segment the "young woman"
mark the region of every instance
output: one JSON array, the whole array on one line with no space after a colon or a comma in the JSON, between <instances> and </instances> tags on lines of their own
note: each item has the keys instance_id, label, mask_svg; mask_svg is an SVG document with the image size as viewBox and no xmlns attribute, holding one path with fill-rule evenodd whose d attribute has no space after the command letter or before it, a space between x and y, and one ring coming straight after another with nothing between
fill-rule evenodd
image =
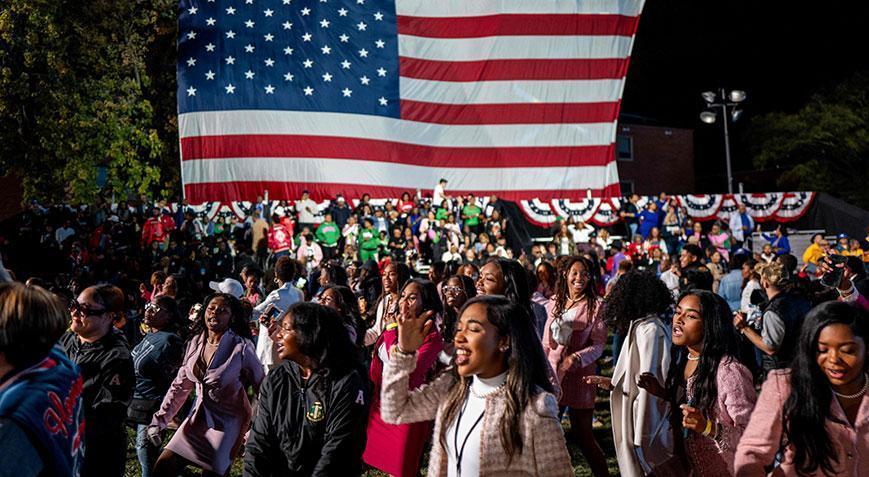
<instances>
[{"instance_id":1,"label":"young woman","mask_svg":"<svg viewBox=\"0 0 869 477\"><path fill-rule=\"evenodd\" d=\"M443 304L443 314L442 318L438 324L438 328L444 341L444 349L439 357L439 361L444 365L450 365L454 357L454 353L453 340L460 310L468 300L476 295L476 290L474 286L474 282L468 277L463 275L453 275L444 281L441 291L441 300Z\"/></svg>"},{"instance_id":2,"label":"young woman","mask_svg":"<svg viewBox=\"0 0 869 477\"><path fill-rule=\"evenodd\" d=\"M432 449L429 461L428 476L508 475L573 475L560 423L553 389L547 378L547 366L526 308L501 296L478 296L468 301L462 310L454 341L457 351L456 366L449 368L428 386L410 392L408 384L417 365L420 350L434 325L433 313L413 314L408 310L399 317L399 339L390 356L390 361L385 370L382 394L382 412L386 422L405 423L435 420Z\"/></svg>"},{"instance_id":3,"label":"young woman","mask_svg":"<svg viewBox=\"0 0 869 477\"><path fill-rule=\"evenodd\" d=\"M798 343L798 351L791 369L772 371L764 384L755 410L739 444L736 456L736 476L766 475L768 468L780 462L772 475L841 476L855 477L869 475L869 429L865 425L869 399L869 379L867 375L867 317L865 312L842 302L827 302L815 308L804 321ZM785 455L780 460L775 457L782 449Z\"/></svg>"},{"instance_id":4,"label":"young woman","mask_svg":"<svg viewBox=\"0 0 869 477\"><path fill-rule=\"evenodd\" d=\"M276 339L279 357L284 361L269 373L259 396L257 411L245 449L244 475L269 476L321 475L340 476L360 475L362 468L361 456L363 448L368 399L367 381L355 346L343 331L344 321L335 311L327 307L311 303L296 303L286 312L278 323Z\"/></svg>"},{"instance_id":5,"label":"young woman","mask_svg":"<svg viewBox=\"0 0 869 477\"><path fill-rule=\"evenodd\" d=\"M250 330L240 300L231 295L219 293L208 296L194 326L194 332L177 375L171 384L159 410L155 413L148 430L148 436L155 444L161 441L160 435L177 413L191 392L196 388L196 400L190 415L185 419L158 459L152 475L175 477L185 466L194 465L203 469L203 475L220 476L226 474L241 445L244 434L248 428L252 413L246 390L250 386L256 390L264 377L264 371L250 339Z\"/></svg>"},{"instance_id":6,"label":"young woman","mask_svg":"<svg viewBox=\"0 0 869 477\"><path fill-rule=\"evenodd\" d=\"M502 295L521 306L525 307L534 321L538 336L542 335L547 313L544 307L532 302L527 273L522 265L513 260L502 258L492 258L480 269L479 276L476 282L477 295Z\"/></svg>"},{"instance_id":7,"label":"young woman","mask_svg":"<svg viewBox=\"0 0 869 477\"><path fill-rule=\"evenodd\" d=\"M435 317L443 311L435 283L422 279L412 279L405 284L401 290L398 313L391 315L384 331L376 341L369 374L373 384L374 396L367 426L367 445L363 457L366 463L393 476L406 477L415 477L419 470L420 459L431 430L431 420L399 425L387 423L381 416L380 392L383 382L384 369L394 351L393 345L398 341L397 321L398 315L413 314L417 316L426 312ZM436 327L431 327L428 331L419 347L419 359L409 377L406 392L418 388L426 382L435 363L443 348L443 340Z\"/></svg>"},{"instance_id":8,"label":"young woman","mask_svg":"<svg viewBox=\"0 0 869 477\"><path fill-rule=\"evenodd\" d=\"M729 262L729 253L731 245L731 237L727 232L722 230L721 224L719 222L715 222L712 226L710 233L707 235L710 245L715 247L720 254L723 260Z\"/></svg>"},{"instance_id":9,"label":"young woman","mask_svg":"<svg viewBox=\"0 0 869 477\"><path fill-rule=\"evenodd\" d=\"M148 331L132 352L136 381L127 421L136 425L137 432L135 446L141 469L142 477L150 477L152 468L159 454L160 446L154 446L147 437L147 428L154 414L158 409L180 365L184 350L182 330L186 330L187 324L183 318L175 300L167 296L160 296L145 305L143 322Z\"/></svg>"},{"instance_id":10,"label":"young woman","mask_svg":"<svg viewBox=\"0 0 869 477\"><path fill-rule=\"evenodd\" d=\"M620 474L626 477L641 477L649 473L658 465L668 460L672 454L672 437L667 416L668 406L666 400L652 395L638 386L636 377L642 375L650 375L660 382L664 382L670 361L670 328L662 319L662 315L668 310L672 302L672 297L666 285L651 272L630 271L622 276L605 299L602 316L612 327L614 332L624 338L612 377L588 376L585 381L611 391L610 398L613 434Z\"/></svg>"},{"instance_id":11,"label":"young woman","mask_svg":"<svg viewBox=\"0 0 869 477\"><path fill-rule=\"evenodd\" d=\"M260 285L263 275L260 269L252 265L247 265L242 268L241 275L245 289L245 291L242 299L247 301L254 307L260 304L265 297Z\"/></svg>"},{"instance_id":12,"label":"young woman","mask_svg":"<svg viewBox=\"0 0 869 477\"><path fill-rule=\"evenodd\" d=\"M374 344L385 328L388 321L391 321L388 315L395 314L398 307L399 297L399 292L404 284L410 277L410 270L404 263L393 263L388 264L384 269L381 277L382 289L382 293L373 308L369 314L373 316L373 324L365 333L364 343L366 347Z\"/></svg>"},{"instance_id":13,"label":"young woman","mask_svg":"<svg viewBox=\"0 0 869 477\"><path fill-rule=\"evenodd\" d=\"M731 312L725 300L712 292L704 290L689 290L681 295L673 319L671 360L664 387L652 374L640 375L639 385L654 395L667 398L670 405L670 419L674 440L674 458L657 471L665 474L664 469L681 472L691 472L695 475L724 477L733 475L736 446L750 418L756 399L752 376L753 359L745 353L731 324Z\"/></svg>"},{"instance_id":14,"label":"young woman","mask_svg":"<svg viewBox=\"0 0 869 477\"><path fill-rule=\"evenodd\" d=\"M319 303L335 310L342 319L351 341L355 344L359 344L360 339L364 334L364 323L362 319L358 305L358 301L350 288L346 286L336 285L327 285L319 297Z\"/></svg>"},{"instance_id":15,"label":"young woman","mask_svg":"<svg viewBox=\"0 0 869 477\"><path fill-rule=\"evenodd\" d=\"M605 455L593 435L592 423L596 387L585 382L584 377L595 374L596 360L602 355L607 336L606 324L601 317L601 301L598 297L592 262L584 257L574 256L565 261L557 282L555 295L543 334L543 348L549 363L556 372L562 391L560 406L569 408L571 428L577 441L595 476L608 475Z\"/></svg>"}]
</instances>

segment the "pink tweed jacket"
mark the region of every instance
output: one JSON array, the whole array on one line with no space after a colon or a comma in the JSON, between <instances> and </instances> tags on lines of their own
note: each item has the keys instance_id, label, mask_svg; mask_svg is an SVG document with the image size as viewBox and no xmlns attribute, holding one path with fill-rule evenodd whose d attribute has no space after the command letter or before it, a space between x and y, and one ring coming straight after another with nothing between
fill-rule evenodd
<instances>
[{"instance_id":1,"label":"pink tweed jacket","mask_svg":"<svg viewBox=\"0 0 869 477\"><path fill-rule=\"evenodd\" d=\"M523 413L519 428L524 442L522 453L515 455L508 465L508 456L500 442L499 427L506 410L505 390L503 389L488 396L482 430L480 457L480 475L517 476L574 476L561 425L557 417L557 404L554 395L544 392L538 393ZM386 422L400 424L430 420L435 420L433 443L429 462L428 475L438 477L447 475L447 454L438 440L442 426L450 424L443 422L442 415L448 393L457 380L448 372L442 374L432 382L413 391L409 391L408 380L416 365L416 355L406 355L393 349L389 363L384 370L381 398L381 415Z\"/></svg>"}]
</instances>

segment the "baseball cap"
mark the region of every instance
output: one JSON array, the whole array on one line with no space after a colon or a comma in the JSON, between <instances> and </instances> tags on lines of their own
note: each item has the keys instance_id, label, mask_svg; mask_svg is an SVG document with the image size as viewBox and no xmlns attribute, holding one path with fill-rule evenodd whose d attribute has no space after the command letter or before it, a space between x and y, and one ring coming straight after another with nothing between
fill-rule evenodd
<instances>
[{"instance_id":1,"label":"baseball cap","mask_svg":"<svg viewBox=\"0 0 869 477\"><path fill-rule=\"evenodd\" d=\"M223 293L229 294L237 298L241 298L244 293L244 286L238 281L231 278L227 278L220 282L210 281L208 286L213 290Z\"/></svg>"}]
</instances>

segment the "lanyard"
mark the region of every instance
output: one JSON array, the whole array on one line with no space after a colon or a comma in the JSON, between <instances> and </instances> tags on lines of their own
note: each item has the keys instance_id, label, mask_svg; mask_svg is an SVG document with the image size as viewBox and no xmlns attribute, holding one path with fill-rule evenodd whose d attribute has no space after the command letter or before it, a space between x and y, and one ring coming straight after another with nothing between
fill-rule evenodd
<instances>
[{"instance_id":1,"label":"lanyard","mask_svg":"<svg viewBox=\"0 0 869 477\"><path fill-rule=\"evenodd\" d=\"M467 407L467 400L466 400L456 422L454 436L454 445L456 453L456 473L457 477L461 477L461 467L465 446L470 435L482 419L485 414L485 410L480 415L473 424L464 438L464 439L460 449L458 445L458 433L462 417Z\"/></svg>"}]
</instances>

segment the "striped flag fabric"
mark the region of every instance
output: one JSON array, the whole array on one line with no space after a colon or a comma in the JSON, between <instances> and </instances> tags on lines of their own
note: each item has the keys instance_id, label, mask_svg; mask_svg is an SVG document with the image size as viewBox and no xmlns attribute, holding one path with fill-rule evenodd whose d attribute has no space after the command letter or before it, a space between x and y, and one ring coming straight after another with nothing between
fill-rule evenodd
<instances>
[{"instance_id":1,"label":"striped flag fabric","mask_svg":"<svg viewBox=\"0 0 869 477\"><path fill-rule=\"evenodd\" d=\"M620 195L615 156L616 123L633 40L644 0L180 0L177 80L182 182L189 202L252 200L267 193L271 199L296 199L307 189L316 200L342 193L347 196L397 197L404 191L431 190L442 177L448 180L448 193L496 194L509 200L602 197Z\"/></svg>"}]
</instances>

